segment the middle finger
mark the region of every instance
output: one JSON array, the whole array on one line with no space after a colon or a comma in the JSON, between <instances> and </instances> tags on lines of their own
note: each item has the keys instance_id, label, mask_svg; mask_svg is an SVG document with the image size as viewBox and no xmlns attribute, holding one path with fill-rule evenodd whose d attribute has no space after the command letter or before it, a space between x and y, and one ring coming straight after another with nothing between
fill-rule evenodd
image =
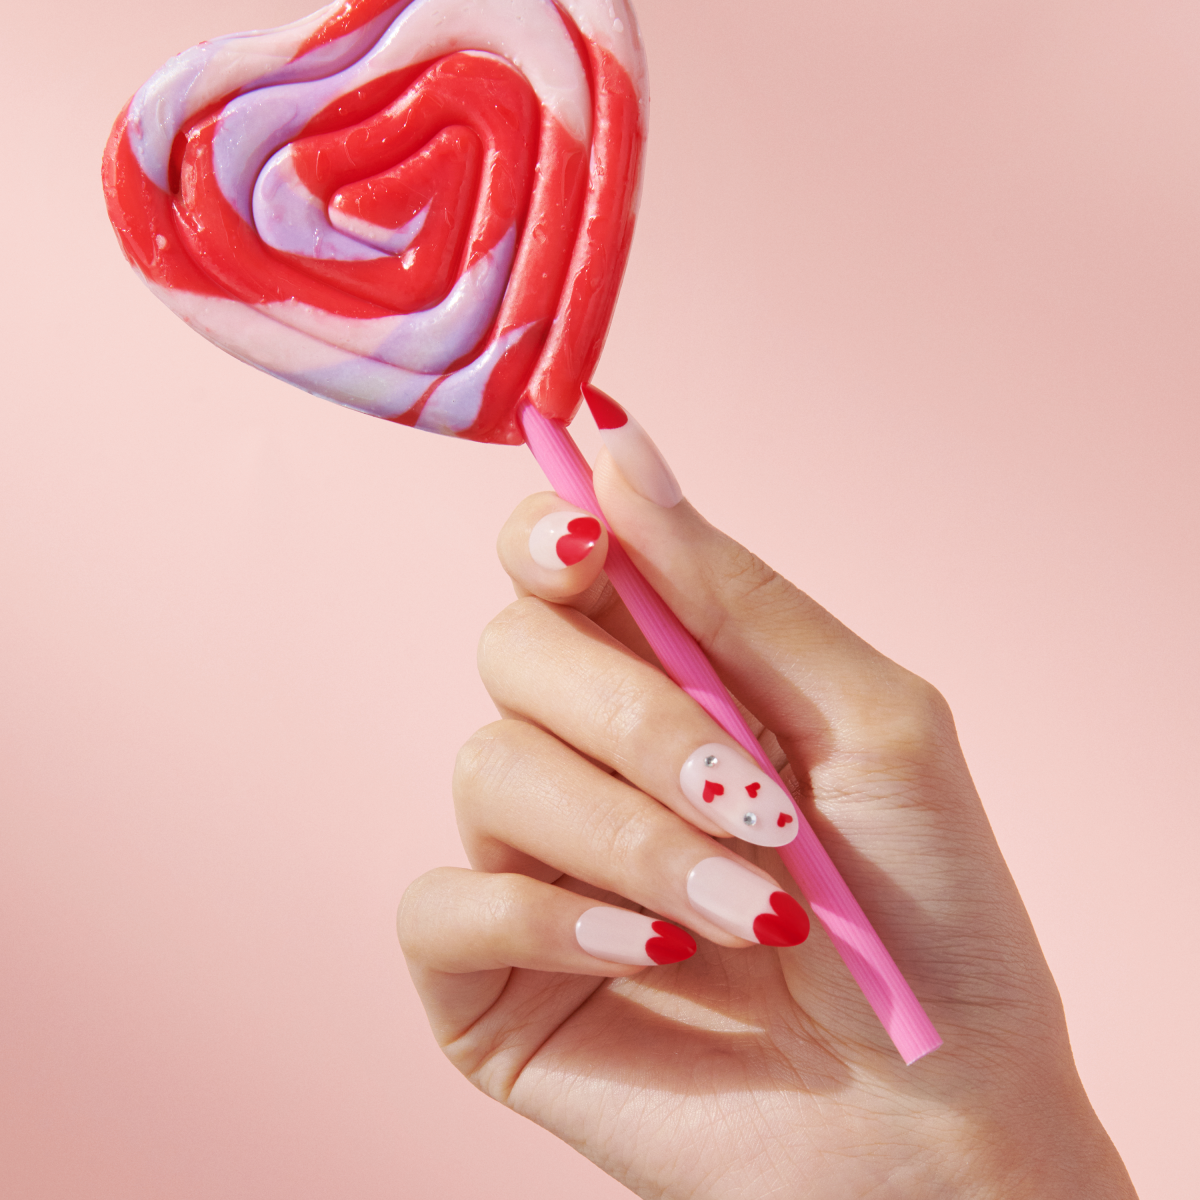
<instances>
[{"instance_id":1,"label":"middle finger","mask_svg":"<svg viewBox=\"0 0 1200 1200\"><path fill-rule=\"evenodd\" d=\"M791 797L760 768L700 706L659 671L574 610L529 597L512 604L486 628L479 650L480 675L501 713L541 726L586 756L606 766L704 832L717 836L735 836L759 846L779 847L792 841L799 826Z\"/></svg>"}]
</instances>

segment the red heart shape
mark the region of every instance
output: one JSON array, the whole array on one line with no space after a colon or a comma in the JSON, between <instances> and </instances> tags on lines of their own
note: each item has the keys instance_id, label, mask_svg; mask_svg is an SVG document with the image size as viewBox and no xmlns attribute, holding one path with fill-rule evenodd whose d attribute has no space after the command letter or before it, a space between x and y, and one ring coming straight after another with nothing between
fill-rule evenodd
<instances>
[{"instance_id":1,"label":"red heart shape","mask_svg":"<svg viewBox=\"0 0 1200 1200\"><path fill-rule=\"evenodd\" d=\"M777 821L777 826L781 828L794 821L794 816L791 814L780 812Z\"/></svg>"},{"instance_id":2,"label":"red heart shape","mask_svg":"<svg viewBox=\"0 0 1200 1200\"><path fill-rule=\"evenodd\" d=\"M753 931L760 944L775 946L792 946L802 943L809 934L810 923L806 912L792 896L782 891L775 891L769 896L773 913L758 914L753 923Z\"/></svg>"},{"instance_id":3,"label":"red heart shape","mask_svg":"<svg viewBox=\"0 0 1200 1200\"><path fill-rule=\"evenodd\" d=\"M754 782L754 783L747 785L745 789L752 799L756 797L761 787L760 782Z\"/></svg>"},{"instance_id":4,"label":"red heart shape","mask_svg":"<svg viewBox=\"0 0 1200 1200\"><path fill-rule=\"evenodd\" d=\"M715 782L706 780L703 792L703 801L711 803L715 797L723 795L725 790L723 786Z\"/></svg>"},{"instance_id":5,"label":"red heart shape","mask_svg":"<svg viewBox=\"0 0 1200 1200\"><path fill-rule=\"evenodd\" d=\"M312 392L400 423L481 441L521 442L515 407L526 397L546 416L569 421L599 355L628 251L640 168L646 88L641 42L627 0L513 0L464 6L460 0L344 0L293 26L217 39L185 51L152 77L118 118L105 152L103 175L109 214L127 257L161 299L200 332L238 357Z\"/></svg>"},{"instance_id":6,"label":"red heart shape","mask_svg":"<svg viewBox=\"0 0 1200 1200\"><path fill-rule=\"evenodd\" d=\"M683 930L666 922L654 921L651 928L658 936L647 940L645 944L645 952L658 966L681 961L690 957L696 952L696 942Z\"/></svg>"},{"instance_id":7,"label":"red heart shape","mask_svg":"<svg viewBox=\"0 0 1200 1200\"><path fill-rule=\"evenodd\" d=\"M590 517L573 518L567 525L568 533L559 538L556 543L556 552L561 561L569 566L581 562L597 544L601 533L600 521Z\"/></svg>"}]
</instances>

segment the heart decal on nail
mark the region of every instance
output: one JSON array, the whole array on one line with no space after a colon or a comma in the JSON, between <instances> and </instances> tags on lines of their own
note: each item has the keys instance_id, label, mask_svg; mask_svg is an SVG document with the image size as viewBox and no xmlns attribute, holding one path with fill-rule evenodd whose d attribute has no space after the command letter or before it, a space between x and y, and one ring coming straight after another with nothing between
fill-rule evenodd
<instances>
[{"instance_id":1,"label":"heart decal on nail","mask_svg":"<svg viewBox=\"0 0 1200 1200\"><path fill-rule=\"evenodd\" d=\"M653 921L652 930L657 936L647 940L645 944L645 952L657 965L665 965L681 961L692 956L697 948L694 939L682 929L663 921Z\"/></svg>"},{"instance_id":2,"label":"heart decal on nail","mask_svg":"<svg viewBox=\"0 0 1200 1200\"><path fill-rule=\"evenodd\" d=\"M777 821L777 826L781 828L786 826L794 821L794 816L788 813L780 812Z\"/></svg>"},{"instance_id":3,"label":"heart decal on nail","mask_svg":"<svg viewBox=\"0 0 1200 1200\"><path fill-rule=\"evenodd\" d=\"M794 946L804 941L809 934L810 923L806 912L792 896L782 891L774 891L769 898L773 913L760 914L754 919L753 928L756 937L761 944L772 946Z\"/></svg>"},{"instance_id":4,"label":"heart decal on nail","mask_svg":"<svg viewBox=\"0 0 1200 1200\"><path fill-rule=\"evenodd\" d=\"M579 517L570 521L567 526L568 532L557 540L555 549L559 559L568 567L583 560L598 543L601 532L600 522L591 517Z\"/></svg>"},{"instance_id":5,"label":"heart decal on nail","mask_svg":"<svg viewBox=\"0 0 1200 1200\"><path fill-rule=\"evenodd\" d=\"M692 752L680 770L680 788L689 801L710 820L727 833L758 846L781 847L794 840L798 827L788 792L762 767L741 750L722 743L709 743ZM787 821L773 819L780 813L789 815Z\"/></svg>"},{"instance_id":6,"label":"heart decal on nail","mask_svg":"<svg viewBox=\"0 0 1200 1200\"><path fill-rule=\"evenodd\" d=\"M581 562L600 543L604 535L601 522L589 513L569 510L560 510L548 514L536 523L529 535L529 554L537 565L547 570L560 571Z\"/></svg>"}]
</instances>

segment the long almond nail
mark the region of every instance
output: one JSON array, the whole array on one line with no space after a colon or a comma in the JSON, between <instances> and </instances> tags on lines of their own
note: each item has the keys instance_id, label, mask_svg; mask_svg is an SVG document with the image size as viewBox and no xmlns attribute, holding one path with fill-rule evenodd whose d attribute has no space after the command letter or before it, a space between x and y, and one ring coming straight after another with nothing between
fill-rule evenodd
<instances>
[{"instance_id":1,"label":"long almond nail","mask_svg":"<svg viewBox=\"0 0 1200 1200\"><path fill-rule=\"evenodd\" d=\"M746 940L772 946L792 946L803 942L808 935L810 926L807 914L794 898L757 874L724 857L712 857L702 861L693 868L687 877L687 893L693 908L730 933Z\"/></svg>"},{"instance_id":2,"label":"long almond nail","mask_svg":"<svg viewBox=\"0 0 1200 1200\"><path fill-rule=\"evenodd\" d=\"M725 831L759 846L780 847L794 840L798 827L793 802L784 790L748 757L726 745L711 743L699 747L685 762L680 772L680 786L686 797Z\"/></svg>"},{"instance_id":3,"label":"long almond nail","mask_svg":"<svg viewBox=\"0 0 1200 1200\"><path fill-rule=\"evenodd\" d=\"M603 961L638 966L663 965L681 961L692 956L696 950L696 943L685 931L667 922L615 907L599 906L587 910L578 918L575 928L577 942L586 953Z\"/></svg>"},{"instance_id":4,"label":"long almond nail","mask_svg":"<svg viewBox=\"0 0 1200 1200\"><path fill-rule=\"evenodd\" d=\"M593 515L576 511L557 511L544 516L534 527L529 536L529 553L537 565L550 570L561 570L583 561L599 542L602 535L602 525Z\"/></svg>"},{"instance_id":5,"label":"long almond nail","mask_svg":"<svg viewBox=\"0 0 1200 1200\"><path fill-rule=\"evenodd\" d=\"M663 508L672 508L681 501L683 493L673 473L658 449L645 431L622 407L598 389L589 384L584 386L584 395L605 445L624 479L642 497Z\"/></svg>"}]
</instances>

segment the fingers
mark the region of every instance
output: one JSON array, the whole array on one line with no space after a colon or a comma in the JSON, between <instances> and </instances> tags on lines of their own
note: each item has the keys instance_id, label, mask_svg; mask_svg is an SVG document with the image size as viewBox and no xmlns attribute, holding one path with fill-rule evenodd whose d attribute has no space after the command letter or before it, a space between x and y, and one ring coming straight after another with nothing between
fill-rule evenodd
<instances>
[{"instance_id":1,"label":"fingers","mask_svg":"<svg viewBox=\"0 0 1200 1200\"><path fill-rule=\"evenodd\" d=\"M673 502L649 451L632 454L625 442L645 437L635 429L609 434L595 469L595 488L608 524L652 585L699 642L730 689L776 735L805 792L805 815L885 941L918 976L924 970L944 980L947 957L989 962L990 983L1001 990L1018 978L1029 925L965 764L948 706L935 689L882 655L743 547L710 525L683 499Z\"/></svg>"},{"instance_id":2,"label":"fingers","mask_svg":"<svg viewBox=\"0 0 1200 1200\"><path fill-rule=\"evenodd\" d=\"M489 1011L508 987L512 969L594 978L631 976L651 965L667 965L685 960L695 953L696 943L686 932L664 921L598 901L518 874L491 874L442 867L419 878L405 892L397 913L397 932L406 961L440 1044L451 1043ZM549 1030L556 1024L554 1005L540 1004L536 1009ZM525 1013L522 1028L539 1041L536 1023ZM587 994L559 996L568 1011Z\"/></svg>"},{"instance_id":3,"label":"fingers","mask_svg":"<svg viewBox=\"0 0 1200 1200\"><path fill-rule=\"evenodd\" d=\"M594 482L607 522L650 582L700 643L731 691L776 735L803 790L805 814L885 938L932 946L943 945L947 930L921 923L932 913L954 913L955 930L1018 908L961 754L948 708L934 689L883 656L744 548L711 526L682 498L639 430L621 427L597 462ZM637 794L658 799L662 818L690 812L694 837L730 832L735 814L690 800L673 776L702 746L728 744L728 739L703 727L683 696L672 698L668 684L628 654L619 664L609 634L649 659L619 622L627 616L598 576L568 600L575 612L540 605L556 622L526 619L540 608L534 596L561 601L536 574L527 542L534 522L519 509L506 531L501 554L524 599L504 617L511 643L480 650L485 675L502 711L534 723L630 779ZM704 913L679 882L682 864L676 857L656 890L644 882L651 865L603 885L718 940L687 911ZM500 836L512 858L492 870L587 872L583 856L570 867L506 829ZM752 783L716 779L724 802ZM578 794L570 788L557 802L570 807ZM600 842L591 849L603 861L610 849Z\"/></svg>"},{"instance_id":4,"label":"fingers","mask_svg":"<svg viewBox=\"0 0 1200 1200\"><path fill-rule=\"evenodd\" d=\"M578 613L530 598L509 607L489 625L480 641L480 675L502 714L536 724L618 774L708 834L737 837L757 845L779 847L793 840L798 827L791 798L741 749L701 707L662 674Z\"/></svg>"},{"instance_id":5,"label":"fingers","mask_svg":"<svg viewBox=\"0 0 1200 1200\"><path fill-rule=\"evenodd\" d=\"M680 495L673 476L643 431L630 420L619 429L602 431L621 463L606 449L597 460L595 483L607 519L647 578L702 646L733 693L792 750L801 749L801 769L834 750L878 749L885 744L954 736L947 712L935 690L879 653L749 551L706 522ZM647 661L657 661L601 571L608 543L601 538L583 560L558 570L541 564L534 556L567 518L579 515L554 494L544 493L524 500L507 522L499 538L500 557L520 596L532 595L580 611Z\"/></svg>"},{"instance_id":6,"label":"fingers","mask_svg":"<svg viewBox=\"0 0 1200 1200\"><path fill-rule=\"evenodd\" d=\"M796 945L808 934L808 922L802 908L765 872L740 859L629 784L604 772L544 731L521 721L505 720L479 731L460 754L454 778L454 795L463 841L472 865L480 871L531 874L547 882L566 874L604 892L615 893L728 947L754 942L772 945Z\"/></svg>"},{"instance_id":7,"label":"fingers","mask_svg":"<svg viewBox=\"0 0 1200 1200\"><path fill-rule=\"evenodd\" d=\"M405 953L425 970L457 975L509 968L609 977L630 975L648 966L679 962L695 953L696 943L682 930L656 918L606 904L520 874L493 874L443 867L417 880L406 893L398 915L398 929Z\"/></svg>"}]
</instances>

